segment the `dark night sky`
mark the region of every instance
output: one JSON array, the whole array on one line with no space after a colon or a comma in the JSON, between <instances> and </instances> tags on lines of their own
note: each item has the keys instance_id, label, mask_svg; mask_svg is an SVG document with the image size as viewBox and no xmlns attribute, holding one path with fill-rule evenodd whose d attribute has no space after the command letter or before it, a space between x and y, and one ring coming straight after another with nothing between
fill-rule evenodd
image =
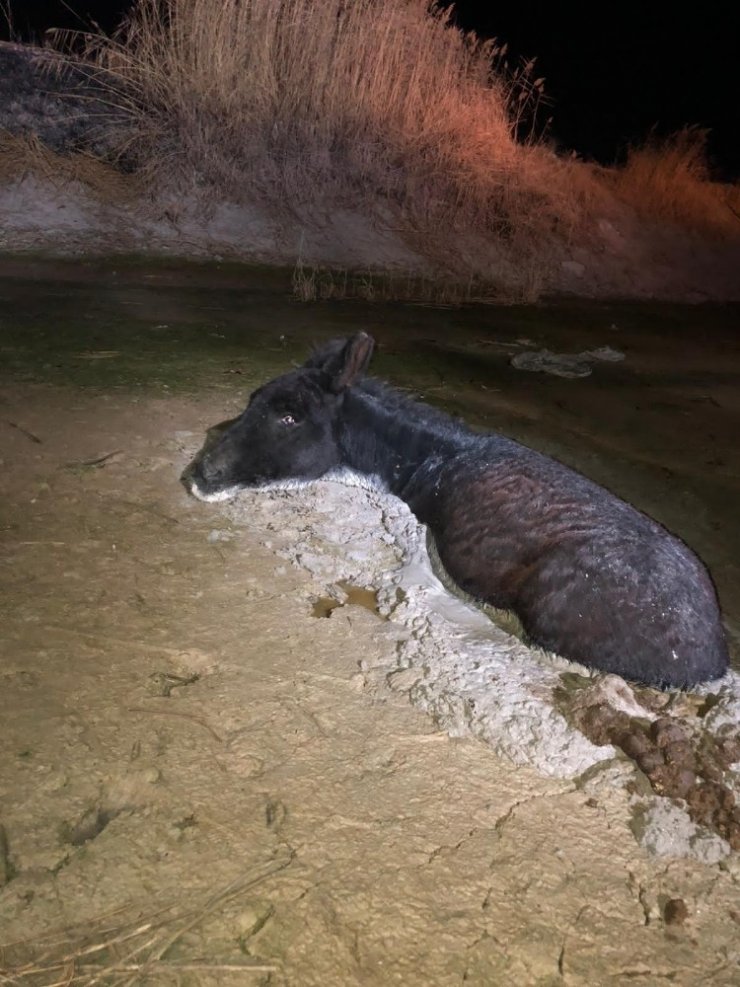
<instances>
[{"instance_id":1,"label":"dark night sky","mask_svg":"<svg viewBox=\"0 0 740 987\"><path fill-rule=\"evenodd\" d=\"M508 42L513 58L537 56L538 74L546 77L545 89L552 104L544 114L554 117L549 134L561 148L573 149L583 156L610 163L618 159L630 142L641 142L654 126L658 133L668 133L690 123L710 128L709 155L719 177L735 179L740 175L740 83L740 19L731 0L708 0L702 4L652 2L636 4L573 0L569 2L496 2L492 0L459 0L456 4L459 25ZM92 19L108 30L115 26L128 3L123 0L47 0L10 0L15 29L22 39L39 38L48 26L85 28ZM79 11L81 19L75 18L69 8Z\"/></svg>"}]
</instances>

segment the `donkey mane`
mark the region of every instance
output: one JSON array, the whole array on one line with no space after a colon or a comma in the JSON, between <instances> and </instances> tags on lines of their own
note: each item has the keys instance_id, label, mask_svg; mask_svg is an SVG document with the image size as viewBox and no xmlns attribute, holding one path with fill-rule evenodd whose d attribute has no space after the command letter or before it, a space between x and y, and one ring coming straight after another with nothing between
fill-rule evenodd
<instances>
[{"instance_id":1,"label":"donkey mane","mask_svg":"<svg viewBox=\"0 0 740 987\"><path fill-rule=\"evenodd\" d=\"M356 395L364 397L368 405L375 411L390 419L423 427L430 432L436 433L445 438L460 437L468 437L477 434L462 420L439 408L426 404L421 397L398 388L378 378L367 376L356 382L353 390Z\"/></svg>"},{"instance_id":2,"label":"donkey mane","mask_svg":"<svg viewBox=\"0 0 740 987\"><path fill-rule=\"evenodd\" d=\"M387 417L405 418L449 437L449 433L454 430L459 436L476 434L463 420L425 403L422 399L409 391L391 384L384 380L371 375L363 374L353 382L352 393L364 395L372 399L371 408ZM310 358L303 364L307 368L323 368L331 361L340 356L347 342L343 337L313 347Z\"/></svg>"}]
</instances>

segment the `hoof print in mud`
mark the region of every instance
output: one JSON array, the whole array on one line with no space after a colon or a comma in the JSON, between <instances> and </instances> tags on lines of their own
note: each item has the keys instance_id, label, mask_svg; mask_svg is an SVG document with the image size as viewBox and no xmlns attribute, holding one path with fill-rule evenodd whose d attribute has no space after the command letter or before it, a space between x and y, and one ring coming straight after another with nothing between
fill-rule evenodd
<instances>
[{"instance_id":1,"label":"hoof print in mud","mask_svg":"<svg viewBox=\"0 0 740 987\"><path fill-rule=\"evenodd\" d=\"M60 834L62 841L76 847L81 847L99 836L106 828L123 810L107 808L97 806L89 809L73 824L63 823Z\"/></svg>"},{"instance_id":2,"label":"hoof print in mud","mask_svg":"<svg viewBox=\"0 0 740 987\"><path fill-rule=\"evenodd\" d=\"M664 907L663 914L665 925L682 926L689 917L689 912L684 900L680 898L671 898L666 903Z\"/></svg>"},{"instance_id":3,"label":"hoof print in mud","mask_svg":"<svg viewBox=\"0 0 740 987\"><path fill-rule=\"evenodd\" d=\"M265 807L265 821L268 828L274 830L278 830L284 822L287 816L287 808L280 800L269 800Z\"/></svg>"}]
</instances>

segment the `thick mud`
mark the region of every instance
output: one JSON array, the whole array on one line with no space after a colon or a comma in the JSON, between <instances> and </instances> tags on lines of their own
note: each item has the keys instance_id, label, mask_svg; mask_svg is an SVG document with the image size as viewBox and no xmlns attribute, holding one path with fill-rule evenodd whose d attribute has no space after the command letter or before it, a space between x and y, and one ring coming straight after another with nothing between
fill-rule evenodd
<instances>
[{"instance_id":1,"label":"thick mud","mask_svg":"<svg viewBox=\"0 0 740 987\"><path fill-rule=\"evenodd\" d=\"M556 331L564 313L531 312L297 307L269 285L247 291L224 272L208 285L164 271L90 277L56 268L49 279L1 281L4 384L0 406L3 589L0 793L0 968L23 984L73 983L474 984L734 984L740 974L740 866L727 837L679 800L656 795L649 741L668 765L671 745L687 756L688 732L714 741L693 764L730 789L737 782L735 681L695 697L637 691L532 652L492 625L486 645L475 614L437 583L423 551L423 535L400 506L364 491L326 483L312 490L208 506L188 498L177 478L211 426L237 410L247 390L300 357L306 340L366 327L381 339L380 370L478 421L560 455L664 520L697 548L713 569L732 631L738 619L736 501L737 370L725 312L716 313L715 347L690 335L678 311L656 315L687 333L682 345L618 329L626 359L573 382L515 371L508 361L519 337L556 351L605 345L605 312L576 310L567 342ZM485 702L474 704L466 654L499 664ZM594 716L598 704L621 711L645 742L629 756L625 719ZM552 738L572 761L546 764Z\"/></svg>"}]
</instances>

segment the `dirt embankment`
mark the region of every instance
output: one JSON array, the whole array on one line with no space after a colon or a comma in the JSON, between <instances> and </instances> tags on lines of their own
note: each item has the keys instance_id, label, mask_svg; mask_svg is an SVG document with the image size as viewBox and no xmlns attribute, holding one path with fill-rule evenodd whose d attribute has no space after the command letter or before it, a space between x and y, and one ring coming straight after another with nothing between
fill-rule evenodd
<instances>
[{"instance_id":1,"label":"dirt embankment","mask_svg":"<svg viewBox=\"0 0 740 987\"><path fill-rule=\"evenodd\" d=\"M122 107L119 81L112 91L105 76L90 69L65 67L57 55L25 46L0 44L0 129L8 135L0 145L0 249L7 251L42 251L54 254L164 253L182 257L222 257L282 264L299 264L296 289L304 297L358 293L366 297L387 293L462 298L481 296L530 301L544 294L562 293L593 297L652 298L691 301L739 299L740 235L713 237L683 226L646 219L608 190L615 183L582 163L572 162L572 182L591 202L587 221L578 224L578 231L540 251L533 245L525 260L508 252L504 242L462 230L423 232L385 199L362 196L356 205L325 199L271 205L262 197L205 194L196 179L150 185L134 172L126 151L129 117ZM362 272L348 279L345 271Z\"/></svg>"}]
</instances>

